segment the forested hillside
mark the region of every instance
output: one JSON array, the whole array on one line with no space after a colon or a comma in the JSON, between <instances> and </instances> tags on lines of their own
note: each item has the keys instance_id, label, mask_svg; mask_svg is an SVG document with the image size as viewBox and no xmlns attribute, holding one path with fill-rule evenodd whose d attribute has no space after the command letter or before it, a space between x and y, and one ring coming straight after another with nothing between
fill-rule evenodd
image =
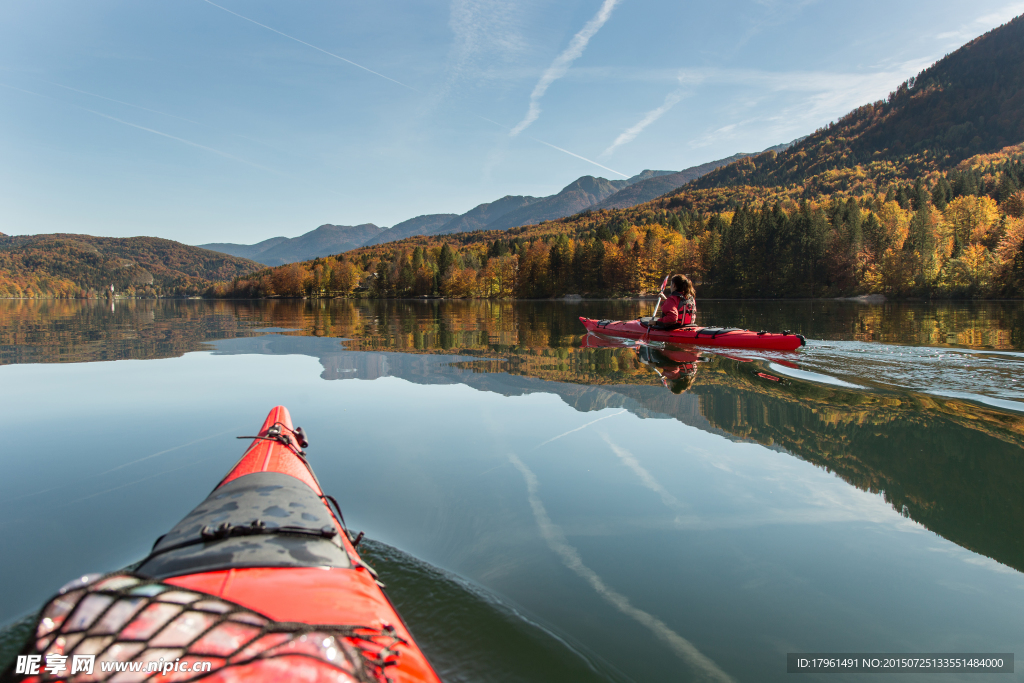
<instances>
[{"instance_id":1,"label":"forested hillside","mask_svg":"<svg viewBox=\"0 0 1024 683\"><path fill-rule=\"evenodd\" d=\"M690 185L699 189L732 185L781 186L798 183L831 170L861 167L868 175L897 168L909 179L935 169L949 169L970 156L1024 142L1024 15L976 39L902 84L888 99L859 107L837 122L819 130L780 154L764 154L712 171Z\"/></svg>"},{"instance_id":2,"label":"forested hillside","mask_svg":"<svg viewBox=\"0 0 1024 683\"><path fill-rule=\"evenodd\" d=\"M844 296L875 293L896 297L920 296L1017 297L1024 295L1024 62L1024 18L1020 17L961 48L900 86L887 100L866 105L781 152L770 151L723 166L663 197L630 208L594 211L504 232L488 231L409 239L260 273L217 286L212 293L229 296L346 294L361 285L377 296L425 295L507 297L598 296L649 293L667 272L684 272L695 279L701 296L746 297Z\"/></svg>"},{"instance_id":3,"label":"forested hillside","mask_svg":"<svg viewBox=\"0 0 1024 683\"><path fill-rule=\"evenodd\" d=\"M0 236L0 297L97 297L113 283L116 293L143 296L178 295L195 295L207 290L214 281L233 278L262 267L255 262L163 239L150 237L109 238L67 234Z\"/></svg>"}]
</instances>

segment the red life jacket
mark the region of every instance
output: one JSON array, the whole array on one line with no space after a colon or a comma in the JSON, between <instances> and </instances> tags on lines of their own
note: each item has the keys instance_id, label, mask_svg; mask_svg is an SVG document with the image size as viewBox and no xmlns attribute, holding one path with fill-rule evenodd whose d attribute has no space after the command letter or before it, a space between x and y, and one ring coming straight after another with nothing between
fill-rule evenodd
<instances>
[{"instance_id":1,"label":"red life jacket","mask_svg":"<svg viewBox=\"0 0 1024 683\"><path fill-rule=\"evenodd\" d=\"M679 293L671 293L665 301L662 307L663 314L660 319L661 325L671 325L675 324L690 325L695 323L697 310L695 301L692 297L684 299Z\"/></svg>"}]
</instances>

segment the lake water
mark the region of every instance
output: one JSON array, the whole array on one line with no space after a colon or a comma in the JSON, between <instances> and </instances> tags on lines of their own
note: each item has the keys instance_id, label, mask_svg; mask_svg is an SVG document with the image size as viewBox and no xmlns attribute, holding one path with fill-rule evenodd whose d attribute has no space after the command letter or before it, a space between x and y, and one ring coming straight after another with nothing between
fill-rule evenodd
<instances>
[{"instance_id":1,"label":"lake water","mask_svg":"<svg viewBox=\"0 0 1024 683\"><path fill-rule=\"evenodd\" d=\"M597 301L577 303L389 301L154 302L0 301L0 403L8 428L0 487L0 646L9 659L32 612L68 578L130 565L206 495L235 461L272 405L285 404L310 437L310 460L327 492L338 498L351 527L368 533L364 552L445 681L782 681L788 652L1024 652L1024 306L1021 302L866 304L851 302L701 302L702 323L803 332L809 344L796 353L637 348L585 335L577 316L627 319L649 310L650 303ZM801 677L805 680L859 680L856 674ZM973 680L975 675L944 674L942 681ZM1024 680L1017 674L994 674L993 680Z\"/></svg>"}]
</instances>

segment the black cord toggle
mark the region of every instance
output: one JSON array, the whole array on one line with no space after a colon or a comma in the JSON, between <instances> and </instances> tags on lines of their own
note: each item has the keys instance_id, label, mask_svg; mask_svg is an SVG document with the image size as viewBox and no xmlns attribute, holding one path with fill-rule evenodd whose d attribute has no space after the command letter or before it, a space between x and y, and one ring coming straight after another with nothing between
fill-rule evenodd
<instances>
[{"instance_id":1,"label":"black cord toggle","mask_svg":"<svg viewBox=\"0 0 1024 683\"><path fill-rule=\"evenodd\" d=\"M307 437L304 431L301 427L296 427L293 433L294 433L300 447L304 449L309 446L309 442Z\"/></svg>"},{"instance_id":2,"label":"black cord toggle","mask_svg":"<svg viewBox=\"0 0 1024 683\"><path fill-rule=\"evenodd\" d=\"M268 428L265 435L245 436L237 436L236 439L247 439L275 441L286 446L299 456L305 457L305 453L304 448L308 447L309 442L304 430L300 427L293 429L289 429L278 422ZM283 433L282 429L288 429L295 437Z\"/></svg>"}]
</instances>

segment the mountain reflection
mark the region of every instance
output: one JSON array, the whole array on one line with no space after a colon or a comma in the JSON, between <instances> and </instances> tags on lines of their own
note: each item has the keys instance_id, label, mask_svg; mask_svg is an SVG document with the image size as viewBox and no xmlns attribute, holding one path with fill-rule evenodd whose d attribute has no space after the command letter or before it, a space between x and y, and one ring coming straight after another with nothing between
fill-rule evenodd
<instances>
[{"instance_id":1,"label":"mountain reflection","mask_svg":"<svg viewBox=\"0 0 1024 683\"><path fill-rule=\"evenodd\" d=\"M536 392L554 393L581 412L621 406L642 417L672 418L702 430L779 449L831 471L853 486L879 494L899 512L961 546L1024 572L1024 415L971 401L887 387L870 390L808 381L778 374L778 365L800 366L800 355L767 359L734 357L710 351L631 345L585 335L577 316L631 318L650 306L640 302L527 303L523 302L283 301L196 301L118 302L113 306L79 301L0 301L0 364L163 358L205 349L223 353L299 353L319 358L326 380L394 376L422 384L461 383L506 395ZM906 344L970 344L999 349L1019 349L1024 325L1020 304L867 307L838 302L808 302L802 306L707 305L704 309L750 327L800 330L814 338L859 338Z\"/></svg>"}]
</instances>

